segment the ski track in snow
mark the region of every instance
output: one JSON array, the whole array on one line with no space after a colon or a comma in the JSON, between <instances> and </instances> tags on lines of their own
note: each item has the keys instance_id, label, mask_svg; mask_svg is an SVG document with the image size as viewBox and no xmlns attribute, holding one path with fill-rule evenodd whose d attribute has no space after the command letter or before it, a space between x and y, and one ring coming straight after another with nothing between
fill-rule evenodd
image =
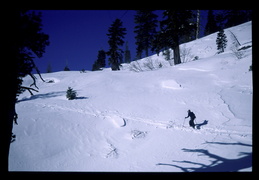
<instances>
[{"instance_id":1,"label":"ski track in snow","mask_svg":"<svg viewBox=\"0 0 259 180\"><path fill-rule=\"evenodd\" d=\"M191 127L184 125L183 127L181 124L170 121L167 122L163 121L158 121L139 117L129 116L121 114L117 111L96 111L94 107L90 108L90 111L85 109L72 108L64 107L57 105L47 105L43 103L35 103L33 104L39 105L43 108L50 108L51 110L58 111L69 111L82 114L89 115L107 120L108 120L116 127L122 127L126 126L127 122L135 122L153 126L156 128L158 128L170 130L177 130L198 133L203 134L203 133L207 134L224 135L228 136L230 135L234 135L238 136L243 137L249 136L252 137L252 133L249 133L231 130L225 130L221 128L212 128L204 126L199 129L200 130L195 129L194 131ZM228 104L224 101L220 95L221 94L218 94L220 98L223 102L228 108L229 112L234 116L235 116L233 112L230 109ZM227 121L223 123L223 125L231 120L232 119L226 116L222 113L223 116L227 118ZM188 118L184 124L188 124L189 119ZM181 122L181 120L176 120L177 122Z\"/></svg>"}]
</instances>

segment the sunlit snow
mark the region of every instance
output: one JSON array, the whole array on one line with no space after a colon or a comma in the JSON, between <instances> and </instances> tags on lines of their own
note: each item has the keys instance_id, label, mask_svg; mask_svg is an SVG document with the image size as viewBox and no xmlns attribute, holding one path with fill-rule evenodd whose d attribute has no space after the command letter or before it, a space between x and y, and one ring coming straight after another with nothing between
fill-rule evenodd
<instances>
[{"instance_id":1,"label":"sunlit snow","mask_svg":"<svg viewBox=\"0 0 259 180\"><path fill-rule=\"evenodd\" d=\"M232 54L231 47L233 41L230 37L229 29L235 34L242 46L248 44L252 45L251 22L248 22L225 30L228 40L227 50L223 53L217 55L216 42L216 33L182 45L181 49L189 49L184 63L173 66L160 55L154 55L129 64L124 64L120 71L114 72L109 68L102 71L81 73L77 71L48 73L42 75L46 82L36 79L40 91L31 96L27 91L20 95L16 107L19 118L18 125L14 125L13 131L17 138L11 145L9 164L10 171L87 171L166 172L226 171L252 171L252 99L253 95L252 72L248 70L252 64L252 48L243 49L243 58L238 59ZM189 119L185 119L188 108L196 114L197 130L189 127ZM78 93L78 98L74 100L66 100L66 89L71 86ZM29 86L33 81L27 76L24 80L24 85ZM192 60L197 55L198 60Z\"/></svg>"}]
</instances>

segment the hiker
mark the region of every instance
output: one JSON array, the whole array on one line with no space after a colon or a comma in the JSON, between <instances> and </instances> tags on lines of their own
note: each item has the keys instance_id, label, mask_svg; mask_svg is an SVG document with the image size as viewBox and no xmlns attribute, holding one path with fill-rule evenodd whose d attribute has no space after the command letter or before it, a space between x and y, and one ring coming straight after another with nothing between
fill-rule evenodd
<instances>
[{"instance_id":1,"label":"hiker","mask_svg":"<svg viewBox=\"0 0 259 180\"><path fill-rule=\"evenodd\" d=\"M185 119L189 117L190 117L189 125L195 129L194 119L196 118L195 114L189 110L186 112L188 112L188 116L186 117L185 118Z\"/></svg>"}]
</instances>

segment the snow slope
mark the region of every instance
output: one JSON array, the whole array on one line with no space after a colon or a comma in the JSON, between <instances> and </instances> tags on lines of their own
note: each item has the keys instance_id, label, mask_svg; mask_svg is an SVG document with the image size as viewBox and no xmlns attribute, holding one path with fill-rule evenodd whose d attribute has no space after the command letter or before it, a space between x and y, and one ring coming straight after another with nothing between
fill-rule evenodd
<instances>
[{"instance_id":1,"label":"snow slope","mask_svg":"<svg viewBox=\"0 0 259 180\"><path fill-rule=\"evenodd\" d=\"M13 131L17 137L15 142L11 144L9 170L14 171L129 171L181 172L218 171L252 171L252 98L253 94L252 79L252 72L248 70L252 62L252 48L243 50L243 58L237 59L230 50L232 40L228 34L230 30L235 34L242 45L252 44L251 31L251 21L225 30L228 38L228 46L226 52L221 54L216 54L216 33L180 46L189 49L188 62L173 67L160 56L155 55L137 62L143 71L137 72L132 68L132 64L123 66L122 71L113 72L109 69L97 72L80 73L76 71L41 74L46 81L53 80L53 83L44 83L38 78L37 83L40 91L32 96L27 92L21 94L17 105L18 121L19 125L14 127ZM188 108L196 114L196 122L198 129L191 129L186 118ZM66 91L69 86L78 92L78 98L74 100L66 100ZM153 71L145 69L142 65L147 60L153 62ZM27 76L24 80L24 85L30 85L33 81ZM200 60L190 61L193 56L198 56ZM159 63L163 64L162 68L157 68Z\"/></svg>"}]
</instances>

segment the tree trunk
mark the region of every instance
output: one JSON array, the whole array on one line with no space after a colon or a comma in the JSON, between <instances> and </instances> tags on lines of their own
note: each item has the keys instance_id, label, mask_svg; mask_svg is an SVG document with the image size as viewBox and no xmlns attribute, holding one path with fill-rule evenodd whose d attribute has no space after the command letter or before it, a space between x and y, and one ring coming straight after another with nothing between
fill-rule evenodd
<instances>
[{"instance_id":1,"label":"tree trunk","mask_svg":"<svg viewBox=\"0 0 259 180\"><path fill-rule=\"evenodd\" d=\"M1 108L2 110L0 114L1 118L0 135L0 142L1 148L0 159L0 163L1 173L7 173L8 171L8 163L10 146L12 133L13 123L14 117L16 113L15 112L16 95L17 89L17 80L15 70L14 72L10 71L5 75L6 79L5 79L7 86L4 88L2 88L3 92L3 99L1 104Z\"/></svg>"},{"instance_id":2,"label":"tree trunk","mask_svg":"<svg viewBox=\"0 0 259 180\"><path fill-rule=\"evenodd\" d=\"M174 64L176 65L181 63L180 54L180 49L178 44L177 47L176 45L173 49L174 55Z\"/></svg>"},{"instance_id":3,"label":"tree trunk","mask_svg":"<svg viewBox=\"0 0 259 180\"><path fill-rule=\"evenodd\" d=\"M148 56L148 47L146 47L145 52L147 58Z\"/></svg>"},{"instance_id":4,"label":"tree trunk","mask_svg":"<svg viewBox=\"0 0 259 180\"><path fill-rule=\"evenodd\" d=\"M11 140L13 124L13 121L15 113L15 108L14 110L15 105L12 103L9 104L4 106L8 106L9 107L5 107L3 112L2 112L4 117L0 119L3 121L1 125L1 150L2 152L0 156L1 167L1 171L5 173L8 172L9 163L9 153ZM2 106L3 108L3 105Z\"/></svg>"},{"instance_id":5,"label":"tree trunk","mask_svg":"<svg viewBox=\"0 0 259 180\"><path fill-rule=\"evenodd\" d=\"M199 37L200 21L200 10L197 10L197 20L196 24L197 22L196 27L196 39L200 38Z\"/></svg>"},{"instance_id":6,"label":"tree trunk","mask_svg":"<svg viewBox=\"0 0 259 180\"><path fill-rule=\"evenodd\" d=\"M173 37L173 39L174 45L172 49L173 49L174 55L174 64L176 65L181 63L180 53L180 49L179 38L177 34Z\"/></svg>"}]
</instances>

